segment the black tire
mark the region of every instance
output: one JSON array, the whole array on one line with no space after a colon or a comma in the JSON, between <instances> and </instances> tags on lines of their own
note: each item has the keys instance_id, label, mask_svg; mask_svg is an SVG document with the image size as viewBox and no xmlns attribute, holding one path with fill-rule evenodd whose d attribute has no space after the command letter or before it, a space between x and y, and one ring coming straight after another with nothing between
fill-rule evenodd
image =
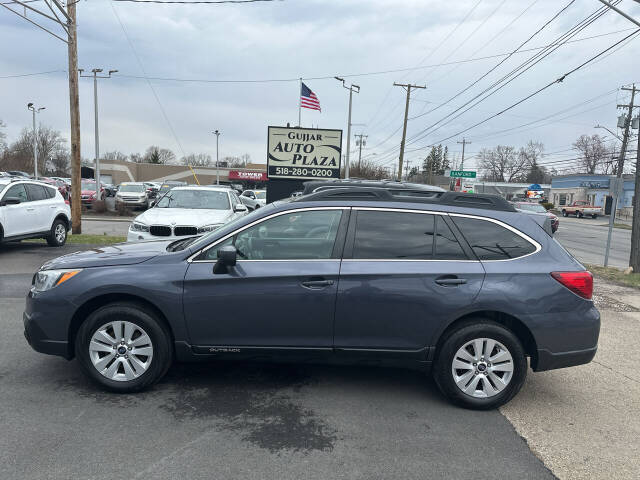
<instances>
[{"instance_id":1,"label":"black tire","mask_svg":"<svg viewBox=\"0 0 640 480\"><path fill-rule=\"evenodd\" d=\"M442 393L453 403L465 408L480 410L494 409L508 402L518 393L525 381L528 367L526 356L523 348L519 340L511 331L499 324L483 318L477 318L464 323L457 329L448 335L438 352L433 370L433 376ZM512 356L513 362L513 372L510 381L502 391L490 397L484 398L477 398L465 393L456 385L452 372L453 361L458 350L468 342L478 338L489 338L502 344Z\"/></svg>"},{"instance_id":2,"label":"black tire","mask_svg":"<svg viewBox=\"0 0 640 480\"><path fill-rule=\"evenodd\" d=\"M563 209L562 212L563 217L567 217L568 215L567 211Z\"/></svg>"},{"instance_id":3,"label":"black tire","mask_svg":"<svg viewBox=\"0 0 640 480\"><path fill-rule=\"evenodd\" d=\"M111 303L100 308L89 315L78 331L75 340L75 355L83 372L92 380L104 388L113 392L122 393L138 392L147 388L159 381L167 372L173 361L173 350L171 342L171 336L166 327L157 319L155 314L144 307L135 303ZM132 380L120 381L110 379L99 372L92 363L89 352L89 344L94 333L101 327L115 319L130 322L143 329L150 338L153 349L153 356L147 370L138 377Z\"/></svg>"},{"instance_id":4,"label":"black tire","mask_svg":"<svg viewBox=\"0 0 640 480\"><path fill-rule=\"evenodd\" d=\"M50 232L46 239L48 245L52 247L58 247L62 246L66 243L67 235L67 224L64 220L57 218L53 223L51 227Z\"/></svg>"},{"instance_id":5,"label":"black tire","mask_svg":"<svg viewBox=\"0 0 640 480\"><path fill-rule=\"evenodd\" d=\"M583 218L583 213L581 211L577 211L576 216L578 218Z\"/></svg>"},{"instance_id":6,"label":"black tire","mask_svg":"<svg viewBox=\"0 0 640 480\"><path fill-rule=\"evenodd\" d=\"M598 215L596 214L592 214L591 217L592 215L592 219L596 219Z\"/></svg>"}]
</instances>

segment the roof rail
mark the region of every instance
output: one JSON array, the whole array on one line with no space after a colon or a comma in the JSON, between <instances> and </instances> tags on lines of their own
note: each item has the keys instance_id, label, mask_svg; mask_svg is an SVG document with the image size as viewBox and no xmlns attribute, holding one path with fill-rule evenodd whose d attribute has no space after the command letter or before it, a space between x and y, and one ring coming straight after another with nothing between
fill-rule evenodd
<instances>
[{"instance_id":1,"label":"roof rail","mask_svg":"<svg viewBox=\"0 0 640 480\"><path fill-rule=\"evenodd\" d=\"M320 201L325 200L340 201L344 200L359 201L376 201L437 204L469 208L474 208L490 210L515 212L517 210L507 201L498 195L440 191L431 191L423 189L412 189L405 186L400 188L394 188L390 186L386 188L359 186L341 186L336 188L321 189L309 194L294 198L293 201Z\"/></svg>"}]
</instances>

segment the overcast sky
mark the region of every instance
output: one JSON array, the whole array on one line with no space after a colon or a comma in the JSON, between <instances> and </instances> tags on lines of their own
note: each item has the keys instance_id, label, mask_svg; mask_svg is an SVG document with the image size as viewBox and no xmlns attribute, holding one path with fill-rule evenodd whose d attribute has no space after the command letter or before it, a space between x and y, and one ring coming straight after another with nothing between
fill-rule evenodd
<instances>
[{"instance_id":1,"label":"overcast sky","mask_svg":"<svg viewBox=\"0 0 640 480\"><path fill-rule=\"evenodd\" d=\"M442 143L459 155L463 135L473 143L467 146L467 166L474 167L473 155L481 148L503 144L521 146L531 139L544 142L549 164L560 168L559 160L575 158L570 146L580 133L612 135L593 128L596 122L615 129L618 103L629 97L616 88L640 80L640 43L635 36L616 49L506 113L458 135L463 131L551 82L634 31L632 22L610 11L572 38L598 37L564 45L489 98L456 119L416 140L416 135L454 111L540 50L515 54L476 85L444 105L440 106L500 62L505 56L441 66L433 65L509 53L549 21L569 0L462 0L458 1L296 0L226 5L168 5L114 2L107 0L82 0L78 2L79 68L119 69L119 73L99 84L101 153L116 149L126 154L142 152L152 143L173 150L178 157L191 153L215 153L214 129L220 129L220 156L250 154L253 162L265 163L267 126L298 122L299 76L319 97L322 113L302 109L302 125L343 129L346 138L348 93L333 77L403 69L407 71L345 77L362 88L353 98L353 132L369 135L363 155L389 167L397 160L406 92L392 82L427 85L412 96L409 117L436 110L409 121L407 158L415 165L425 157L428 145L453 136ZM46 107L38 120L69 135L67 46L5 9L0 9L0 113L10 142L31 123L27 102ZM597 0L577 0L522 48L546 46L602 6ZM83 157L94 158L93 81L84 78L80 81L81 143ZM292 80L260 83L226 83L150 80L158 100L145 77L202 80ZM626 0L619 7L640 20L640 4ZM49 71L57 73L12 78L8 76Z\"/></svg>"}]
</instances>

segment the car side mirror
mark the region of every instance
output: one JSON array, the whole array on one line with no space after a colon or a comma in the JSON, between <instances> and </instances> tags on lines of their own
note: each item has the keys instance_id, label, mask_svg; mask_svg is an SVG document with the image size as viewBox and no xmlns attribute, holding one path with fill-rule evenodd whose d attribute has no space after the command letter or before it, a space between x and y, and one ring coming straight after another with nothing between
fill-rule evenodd
<instances>
[{"instance_id":1,"label":"car side mirror","mask_svg":"<svg viewBox=\"0 0 640 480\"><path fill-rule=\"evenodd\" d=\"M1 203L0 201L0 206L11 205L20 204L21 202L21 200L19 198L15 197L10 197L3 199Z\"/></svg>"},{"instance_id":2,"label":"car side mirror","mask_svg":"<svg viewBox=\"0 0 640 480\"><path fill-rule=\"evenodd\" d=\"M213 274L221 274L228 273L228 269L235 266L237 262L237 251L235 247L231 245L227 245L218 249L217 254L218 259L213 268Z\"/></svg>"},{"instance_id":3,"label":"car side mirror","mask_svg":"<svg viewBox=\"0 0 640 480\"><path fill-rule=\"evenodd\" d=\"M247 206L241 203L234 205L234 212L247 212L248 210Z\"/></svg>"},{"instance_id":4,"label":"car side mirror","mask_svg":"<svg viewBox=\"0 0 640 480\"><path fill-rule=\"evenodd\" d=\"M156 205L156 201L154 200L153 199L150 203L150 207L154 207Z\"/></svg>"}]
</instances>

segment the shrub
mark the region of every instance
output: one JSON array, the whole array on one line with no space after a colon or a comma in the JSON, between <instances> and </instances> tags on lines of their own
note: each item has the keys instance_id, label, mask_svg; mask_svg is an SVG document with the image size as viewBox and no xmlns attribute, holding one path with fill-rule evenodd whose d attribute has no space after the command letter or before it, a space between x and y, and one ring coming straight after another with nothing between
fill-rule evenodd
<instances>
[{"instance_id":1,"label":"shrub","mask_svg":"<svg viewBox=\"0 0 640 480\"><path fill-rule=\"evenodd\" d=\"M554 208L554 204L550 202L544 202L540 204L547 210L550 210Z\"/></svg>"},{"instance_id":2,"label":"shrub","mask_svg":"<svg viewBox=\"0 0 640 480\"><path fill-rule=\"evenodd\" d=\"M92 211L99 214L101 213L105 213L107 210L105 201L103 200L97 201L99 200L95 200L92 205Z\"/></svg>"}]
</instances>

